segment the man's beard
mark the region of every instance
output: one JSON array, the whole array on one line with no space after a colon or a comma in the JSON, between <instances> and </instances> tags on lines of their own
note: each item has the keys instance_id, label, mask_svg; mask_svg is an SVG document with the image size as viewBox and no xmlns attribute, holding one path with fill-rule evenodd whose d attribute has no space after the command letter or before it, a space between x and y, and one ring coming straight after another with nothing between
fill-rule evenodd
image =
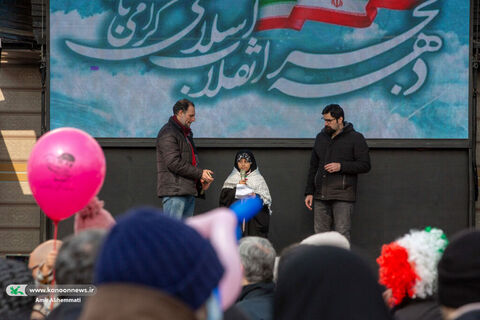
<instances>
[{"instance_id":1,"label":"man's beard","mask_svg":"<svg viewBox=\"0 0 480 320\"><path fill-rule=\"evenodd\" d=\"M335 130L332 128L328 126L325 126L324 132L328 135L331 136L334 132L335 134Z\"/></svg>"}]
</instances>

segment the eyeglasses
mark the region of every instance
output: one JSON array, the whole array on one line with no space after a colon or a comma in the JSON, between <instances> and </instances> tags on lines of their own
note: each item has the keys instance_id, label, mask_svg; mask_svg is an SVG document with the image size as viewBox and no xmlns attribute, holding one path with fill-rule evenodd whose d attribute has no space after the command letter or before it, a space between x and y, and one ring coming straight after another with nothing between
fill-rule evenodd
<instances>
[{"instance_id":1,"label":"eyeglasses","mask_svg":"<svg viewBox=\"0 0 480 320\"><path fill-rule=\"evenodd\" d=\"M334 118L330 119L322 118L322 120L328 123L332 122L337 119Z\"/></svg>"}]
</instances>

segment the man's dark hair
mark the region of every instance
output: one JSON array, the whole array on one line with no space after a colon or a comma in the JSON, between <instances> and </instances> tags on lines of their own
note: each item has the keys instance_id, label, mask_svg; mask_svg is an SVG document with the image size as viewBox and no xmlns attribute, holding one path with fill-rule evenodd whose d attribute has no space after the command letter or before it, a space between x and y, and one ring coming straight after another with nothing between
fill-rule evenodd
<instances>
[{"instance_id":1,"label":"man's dark hair","mask_svg":"<svg viewBox=\"0 0 480 320\"><path fill-rule=\"evenodd\" d=\"M185 112L186 112L191 104L192 107L196 107L195 106L190 100L186 99L182 99L178 101L177 101L173 107L173 114L176 115L182 110Z\"/></svg>"},{"instance_id":2,"label":"man's dark hair","mask_svg":"<svg viewBox=\"0 0 480 320\"><path fill-rule=\"evenodd\" d=\"M106 234L105 230L89 229L67 238L59 250L55 263L56 277L56 283L64 285L85 284L89 284L93 283L94 266L98 251L103 241Z\"/></svg>"},{"instance_id":3,"label":"man's dark hair","mask_svg":"<svg viewBox=\"0 0 480 320\"><path fill-rule=\"evenodd\" d=\"M323 109L322 114L323 115L330 113L332 117L338 120L341 116L344 120L345 118L343 109L337 104L329 104Z\"/></svg>"}]
</instances>

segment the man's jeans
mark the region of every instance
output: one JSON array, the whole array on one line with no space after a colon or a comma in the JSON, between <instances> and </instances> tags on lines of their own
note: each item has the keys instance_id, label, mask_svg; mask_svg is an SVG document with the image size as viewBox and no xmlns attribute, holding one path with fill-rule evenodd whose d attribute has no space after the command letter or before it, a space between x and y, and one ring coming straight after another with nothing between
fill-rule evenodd
<instances>
[{"instance_id":1,"label":"man's jeans","mask_svg":"<svg viewBox=\"0 0 480 320\"><path fill-rule=\"evenodd\" d=\"M314 227L315 233L327 232L333 230L338 232L346 237L350 242L351 217L354 207L354 202L331 200L324 201L318 200L314 200ZM333 229L331 228L333 223Z\"/></svg>"},{"instance_id":2,"label":"man's jeans","mask_svg":"<svg viewBox=\"0 0 480 320\"><path fill-rule=\"evenodd\" d=\"M162 203L163 205L163 210L165 214L171 217L178 219L184 219L193 216L195 201L195 196L173 196L171 197L163 197Z\"/></svg>"}]
</instances>

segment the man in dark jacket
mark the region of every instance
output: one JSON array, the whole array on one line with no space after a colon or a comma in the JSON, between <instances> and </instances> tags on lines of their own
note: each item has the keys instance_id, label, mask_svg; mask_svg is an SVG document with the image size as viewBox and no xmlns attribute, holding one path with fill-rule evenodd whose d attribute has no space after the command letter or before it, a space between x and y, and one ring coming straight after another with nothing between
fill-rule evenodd
<instances>
[{"instance_id":1,"label":"man in dark jacket","mask_svg":"<svg viewBox=\"0 0 480 320\"><path fill-rule=\"evenodd\" d=\"M192 216L194 211L195 197L207 190L210 184L213 180L212 171L207 169L202 169L198 167L199 162L190 126L195 120L195 107L193 103L185 98L176 102L173 108L173 115L165 125L159 131L156 142L157 164L157 193L158 197L162 197L163 209L166 214L179 219Z\"/></svg>"},{"instance_id":2,"label":"man in dark jacket","mask_svg":"<svg viewBox=\"0 0 480 320\"><path fill-rule=\"evenodd\" d=\"M243 285L241 293L237 300L236 307L249 317L252 320L268 320L273 319L273 302L274 294L273 271L276 253L272 245L268 239L252 236L241 238L238 248L243 269Z\"/></svg>"},{"instance_id":3,"label":"man in dark jacket","mask_svg":"<svg viewBox=\"0 0 480 320\"><path fill-rule=\"evenodd\" d=\"M332 229L340 233L350 240L351 218L356 197L357 174L369 172L370 168L369 150L363 135L355 131L352 124L344 121L344 110L337 104L332 104L325 107L322 112L325 126L316 138L311 157L305 193L305 204L309 210L314 209L314 228L316 233L331 231Z\"/></svg>"}]
</instances>

